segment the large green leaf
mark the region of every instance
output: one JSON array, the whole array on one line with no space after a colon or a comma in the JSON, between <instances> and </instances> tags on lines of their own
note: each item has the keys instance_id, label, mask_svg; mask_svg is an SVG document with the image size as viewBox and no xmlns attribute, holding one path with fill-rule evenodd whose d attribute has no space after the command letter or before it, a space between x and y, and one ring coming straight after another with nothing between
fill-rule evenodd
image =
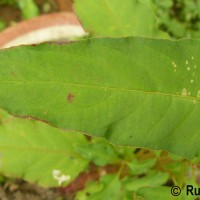
<instances>
[{"instance_id":1,"label":"large green leaf","mask_svg":"<svg viewBox=\"0 0 200 200\"><path fill-rule=\"evenodd\" d=\"M0 170L5 175L15 177L21 177L32 182L36 182L45 186L57 186L60 184L66 184L73 180L80 172L84 170L88 163L87 161L83 159L75 152L76 145L88 143L83 135L70 133L66 134L64 132L43 123L37 122L33 120L29 120L17 119L1 111L0 112Z\"/></svg>"},{"instance_id":2,"label":"large green leaf","mask_svg":"<svg viewBox=\"0 0 200 200\"><path fill-rule=\"evenodd\" d=\"M200 40L186 40L174 41L131 37L114 39L110 38L102 38L90 39L63 45L45 44L34 46L23 46L0 51L0 107L6 110L13 115L36 118L44 120L53 125L62 129L85 133L94 136L103 137L115 144L150 148L155 149L165 149L174 153L191 158L200 153L199 143L200 121L199 115L200 109L200 84L199 80L200 72L200 60L199 56L200 46Z\"/></svg>"},{"instance_id":3,"label":"large green leaf","mask_svg":"<svg viewBox=\"0 0 200 200\"><path fill-rule=\"evenodd\" d=\"M94 35L101 36L138 36L161 37L167 37L165 34L158 30L156 23L156 19L152 11L148 5L147 7L147 2L143 0L126 0L126 2L123 0L97 0L93 1L89 0L75 0L75 10L77 14L82 22L84 27L90 32Z\"/></svg>"}]
</instances>

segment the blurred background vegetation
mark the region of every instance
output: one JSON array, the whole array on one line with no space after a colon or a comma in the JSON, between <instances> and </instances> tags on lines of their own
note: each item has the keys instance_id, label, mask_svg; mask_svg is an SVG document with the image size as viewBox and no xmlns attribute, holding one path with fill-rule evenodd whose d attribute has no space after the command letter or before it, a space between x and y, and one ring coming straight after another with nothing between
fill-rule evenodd
<instances>
[{"instance_id":1,"label":"blurred background vegetation","mask_svg":"<svg viewBox=\"0 0 200 200\"><path fill-rule=\"evenodd\" d=\"M71 10L72 1L70 0L0 0L0 30L1 30L18 22L38 16L44 14L57 12L64 11L66 12Z\"/></svg>"},{"instance_id":2,"label":"blurred background vegetation","mask_svg":"<svg viewBox=\"0 0 200 200\"><path fill-rule=\"evenodd\" d=\"M153 0L154 6L154 11L158 18L159 22L159 28L167 32L174 38L180 38L184 37L193 38L199 38L200 36L200 1L196 0L163 0L165 1L159 0Z\"/></svg>"},{"instance_id":3,"label":"blurred background vegetation","mask_svg":"<svg viewBox=\"0 0 200 200\"><path fill-rule=\"evenodd\" d=\"M200 38L200 1L196 0L162 0L153 0L149 2L151 2L154 12L157 17L158 21L158 27L162 30L170 34L171 38L180 38L184 37L191 38ZM57 12L62 11L72 11L72 0L11 0L0 0L0 28L1 30L8 26L12 25L14 23L40 15L47 13ZM146 0L144 1L150 1Z\"/></svg>"},{"instance_id":4,"label":"blurred background vegetation","mask_svg":"<svg viewBox=\"0 0 200 200\"><path fill-rule=\"evenodd\" d=\"M154 151L138 148L116 147L102 140L94 139L87 137L89 145L80 145L75 149L81 156L81 157L89 162L88 166L69 187L63 187L43 189L38 186L27 183L23 180L10 178L4 175L0 176L0 198L9 199L53 199L57 198L64 199L73 199L82 200L92 199L98 199L102 198L109 193L116 193L116 197L121 183L123 186L125 199L133 199L134 195L134 191L139 190L140 188L152 186L159 188L157 195L159 194L161 199L167 199L169 192L165 187L160 188L158 187L163 186L169 187L174 185L178 185L184 187L184 185L189 183L198 186L200 185L200 169L199 158L195 158L192 162L186 159L169 153L165 151ZM151 5L158 21L157 25L159 29L165 31L174 39L186 38L200 38L200 0L152 0ZM61 12L67 12L72 10L72 2L68 0L0 0L0 30L3 30L21 21L48 13ZM117 173L118 179L114 178ZM102 185L106 186L102 190ZM164 196L166 192L166 198Z\"/></svg>"}]
</instances>

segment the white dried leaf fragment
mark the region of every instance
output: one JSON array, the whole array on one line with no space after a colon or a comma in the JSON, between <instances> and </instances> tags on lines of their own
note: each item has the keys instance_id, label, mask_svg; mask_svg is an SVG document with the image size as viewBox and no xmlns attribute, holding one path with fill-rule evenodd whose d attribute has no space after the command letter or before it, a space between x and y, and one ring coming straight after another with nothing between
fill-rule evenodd
<instances>
[{"instance_id":1,"label":"white dried leaf fragment","mask_svg":"<svg viewBox=\"0 0 200 200\"><path fill-rule=\"evenodd\" d=\"M54 169L52 172L53 178L58 181L58 185L61 186L62 184L62 183L66 182L71 179L71 176L69 175L62 174L60 170Z\"/></svg>"}]
</instances>

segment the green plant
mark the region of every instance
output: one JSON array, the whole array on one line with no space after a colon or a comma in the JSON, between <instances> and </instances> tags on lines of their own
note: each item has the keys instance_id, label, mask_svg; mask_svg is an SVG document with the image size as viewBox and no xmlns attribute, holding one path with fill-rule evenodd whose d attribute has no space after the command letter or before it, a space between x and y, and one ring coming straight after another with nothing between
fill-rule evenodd
<instances>
[{"instance_id":1,"label":"green plant","mask_svg":"<svg viewBox=\"0 0 200 200\"><path fill-rule=\"evenodd\" d=\"M0 30L3 30L6 26L5 22L2 20L0 20Z\"/></svg>"},{"instance_id":2,"label":"green plant","mask_svg":"<svg viewBox=\"0 0 200 200\"><path fill-rule=\"evenodd\" d=\"M161 29L168 32L172 37L177 38L187 37L192 38L198 38L200 37L199 33L200 27L200 2L195 0L187 1L189 0L167 0L163 1L157 0L152 0L155 12L159 19L159 25L160 29Z\"/></svg>"},{"instance_id":3,"label":"green plant","mask_svg":"<svg viewBox=\"0 0 200 200\"><path fill-rule=\"evenodd\" d=\"M39 12L39 10L34 0L1 0L0 3L0 5L9 5L17 7L21 10L23 18L26 19L32 18L38 16Z\"/></svg>"},{"instance_id":4,"label":"green plant","mask_svg":"<svg viewBox=\"0 0 200 200\"><path fill-rule=\"evenodd\" d=\"M17 0L1 0L0 3L0 5L14 5L16 1Z\"/></svg>"},{"instance_id":5,"label":"green plant","mask_svg":"<svg viewBox=\"0 0 200 200\"><path fill-rule=\"evenodd\" d=\"M36 16L38 16L39 12L39 10L34 1L32 0L26 0L20 1L22 0L16 0L16 2L18 6L21 10L24 18L27 19L32 18Z\"/></svg>"},{"instance_id":6,"label":"green plant","mask_svg":"<svg viewBox=\"0 0 200 200\"><path fill-rule=\"evenodd\" d=\"M166 33L158 30L157 21L152 9L152 5L149 1L135 0L123 1L109 0L96 0L95 4L88 0L75 0L75 9L84 26L95 38L83 39L67 44L44 44L29 46L23 46L0 51L0 107L12 115L26 119L18 119L9 115L2 111L0 119L0 151L3 156L0 168L3 174L10 176L19 176L25 179L47 186L64 186L76 183L77 177L84 182L82 186L83 190L76 193L75 199L79 200L90 199L130 199L135 198L156 199L172 199L169 186L178 185L184 190L185 183L191 183L197 186L196 175L197 171L194 164L199 161L199 107L200 89L198 80L200 61L198 57L200 42L196 40L188 40L171 41ZM150 151L134 148L140 146L158 151ZM184 157L179 157L161 150L166 150ZM180 199L187 199L183 192ZM88 182L86 176L90 176L92 181ZM53 125L61 130L52 127L47 124ZM115 145L123 145L128 147L119 147ZM86 138L82 133L91 136ZM148 20L141 20L145 16ZM107 143L111 141L114 145ZM12 158L17 155L17 159Z\"/></svg>"}]
</instances>

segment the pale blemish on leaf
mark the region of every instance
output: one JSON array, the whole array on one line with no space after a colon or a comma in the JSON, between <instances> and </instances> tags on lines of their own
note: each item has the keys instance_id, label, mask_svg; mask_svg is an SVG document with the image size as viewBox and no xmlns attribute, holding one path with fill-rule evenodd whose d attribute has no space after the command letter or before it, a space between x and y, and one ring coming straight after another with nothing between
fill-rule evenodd
<instances>
[{"instance_id":1,"label":"pale blemish on leaf","mask_svg":"<svg viewBox=\"0 0 200 200\"><path fill-rule=\"evenodd\" d=\"M181 95L183 96L187 96L188 94L188 92L186 88L183 88Z\"/></svg>"},{"instance_id":2,"label":"pale blemish on leaf","mask_svg":"<svg viewBox=\"0 0 200 200\"><path fill-rule=\"evenodd\" d=\"M200 98L200 90L198 90L197 94L197 98Z\"/></svg>"},{"instance_id":3,"label":"pale blemish on leaf","mask_svg":"<svg viewBox=\"0 0 200 200\"><path fill-rule=\"evenodd\" d=\"M187 61L186 59L186 65L190 64L189 63L188 59Z\"/></svg>"},{"instance_id":4,"label":"pale blemish on leaf","mask_svg":"<svg viewBox=\"0 0 200 200\"><path fill-rule=\"evenodd\" d=\"M190 67L187 67L187 70L190 71Z\"/></svg>"},{"instance_id":5,"label":"pale blemish on leaf","mask_svg":"<svg viewBox=\"0 0 200 200\"><path fill-rule=\"evenodd\" d=\"M173 67L176 68L177 66L175 62L172 62Z\"/></svg>"},{"instance_id":6,"label":"pale blemish on leaf","mask_svg":"<svg viewBox=\"0 0 200 200\"><path fill-rule=\"evenodd\" d=\"M60 170L54 169L52 172L53 177L57 177L61 175L61 174Z\"/></svg>"},{"instance_id":7,"label":"pale blemish on leaf","mask_svg":"<svg viewBox=\"0 0 200 200\"><path fill-rule=\"evenodd\" d=\"M195 80L190 80L191 83L195 82L193 81Z\"/></svg>"},{"instance_id":8,"label":"pale blemish on leaf","mask_svg":"<svg viewBox=\"0 0 200 200\"><path fill-rule=\"evenodd\" d=\"M174 72L178 71L176 69L177 66L175 62L173 61L172 60L173 69L174 67Z\"/></svg>"},{"instance_id":9,"label":"pale blemish on leaf","mask_svg":"<svg viewBox=\"0 0 200 200\"><path fill-rule=\"evenodd\" d=\"M196 104L198 102L195 100L193 100L193 104Z\"/></svg>"},{"instance_id":10,"label":"pale blemish on leaf","mask_svg":"<svg viewBox=\"0 0 200 200\"><path fill-rule=\"evenodd\" d=\"M11 71L10 74L11 77L16 77L16 75L14 71Z\"/></svg>"},{"instance_id":11,"label":"pale blemish on leaf","mask_svg":"<svg viewBox=\"0 0 200 200\"><path fill-rule=\"evenodd\" d=\"M194 56L192 56L191 59L194 60Z\"/></svg>"}]
</instances>

